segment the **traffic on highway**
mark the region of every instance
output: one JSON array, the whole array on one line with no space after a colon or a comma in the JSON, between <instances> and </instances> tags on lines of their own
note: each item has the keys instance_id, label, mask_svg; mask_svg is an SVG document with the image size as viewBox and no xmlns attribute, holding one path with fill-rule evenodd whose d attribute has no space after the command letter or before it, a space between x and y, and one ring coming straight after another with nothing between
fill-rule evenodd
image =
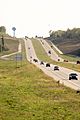
<instances>
[{"instance_id":1,"label":"traffic on highway","mask_svg":"<svg viewBox=\"0 0 80 120\"><path fill-rule=\"evenodd\" d=\"M24 39L26 52L26 56L28 61L34 64L39 68L46 74L51 77L55 80L64 85L71 88L76 90L80 90L80 73L70 69L66 68L51 64L47 62L45 62L41 60L38 59L36 54L31 40L29 39ZM51 56L52 54L51 58L57 60L59 59L63 61L63 59L58 57L59 56L55 53L56 52L52 50L49 45L46 45L46 47L44 49L47 51L51 50ZM45 42L45 44L49 44L47 43ZM43 44L42 46L44 46ZM50 54L49 52L48 54Z\"/></svg>"}]
</instances>

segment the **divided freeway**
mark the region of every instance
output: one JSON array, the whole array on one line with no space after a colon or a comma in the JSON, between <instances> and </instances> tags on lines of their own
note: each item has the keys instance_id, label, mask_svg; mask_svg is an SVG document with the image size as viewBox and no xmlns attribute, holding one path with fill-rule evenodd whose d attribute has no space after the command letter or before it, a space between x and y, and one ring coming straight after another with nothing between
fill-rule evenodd
<instances>
[{"instance_id":1,"label":"divided freeway","mask_svg":"<svg viewBox=\"0 0 80 120\"><path fill-rule=\"evenodd\" d=\"M46 74L50 76L61 83L61 84L65 84L64 85L76 90L80 90L80 73L73 70L62 67L59 67L59 71L54 71L54 67L56 65L53 65L52 63L50 67L46 67L46 63L43 64L45 65L40 65L40 62L42 62L38 59L36 54L32 43L30 39L24 39L25 44L26 56L28 60L29 61L34 64L39 68ZM77 73L78 75L78 80L69 80L69 74L71 73ZM56 53L52 51L52 56L51 57L52 59L57 60L58 57L60 60L64 60L60 58L59 58L57 54L56 56ZM46 46L44 49L47 51L50 49L48 45L49 44L44 41ZM33 61L33 59L37 59L39 61L37 62Z\"/></svg>"}]
</instances>

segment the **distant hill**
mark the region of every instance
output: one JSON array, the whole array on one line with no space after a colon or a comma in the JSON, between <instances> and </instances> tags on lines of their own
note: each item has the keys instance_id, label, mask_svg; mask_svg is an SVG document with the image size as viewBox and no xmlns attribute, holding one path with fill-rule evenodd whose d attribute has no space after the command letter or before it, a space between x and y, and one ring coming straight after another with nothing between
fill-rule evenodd
<instances>
[{"instance_id":1,"label":"distant hill","mask_svg":"<svg viewBox=\"0 0 80 120\"><path fill-rule=\"evenodd\" d=\"M80 56L80 28L75 28L71 30L69 28L67 31L63 31L59 30L54 32L55 31L51 31L50 36L50 37L44 39L46 39L51 41L65 54L69 54L77 56Z\"/></svg>"}]
</instances>

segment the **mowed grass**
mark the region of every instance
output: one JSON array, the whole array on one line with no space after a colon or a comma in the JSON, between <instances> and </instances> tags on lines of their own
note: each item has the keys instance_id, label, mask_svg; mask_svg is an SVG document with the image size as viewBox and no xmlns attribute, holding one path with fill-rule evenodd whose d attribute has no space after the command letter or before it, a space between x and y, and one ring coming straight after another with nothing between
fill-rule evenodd
<instances>
[{"instance_id":1,"label":"mowed grass","mask_svg":"<svg viewBox=\"0 0 80 120\"><path fill-rule=\"evenodd\" d=\"M68 54L66 55L65 53L64 55L60 55L62 58L68 60L72 62L76 62L76 61L80 60L80 57L72 56Z\"/></svg>"},{"instance_id":2,"label":"mowed grass","mask_svg":"<svg viewBox=\"0 0 80 120\"><path fill-rule=\"evenodd\" d=\"M65 62L67 63L63 62L58 62L51 60L49 56L46 54L44 49L39 41L35 39L32 39L32 42L36 53L38 58L41 60L52 63L53 64L65 67L71 69L75 70L80 72L80 64L76 65L78 64L73 64L69 63ZM67 58L68 60L68 57Z\"/></svg>"},{"instance_id":3,"label":"mowed grass","mask_svg":"<svg viewBox=\"0 0 80 120\"><path fill-rule=\"evenodd\" d=\"M38 40L34 39L31 39L36 53L38 58L41 60L45 61L45 62L49 61L47 62L52 62L52 61L45 51L41 44Z\"/></svg>"},{"instance_id":4,"label":"mowed grass","mask_svg":"<svg viewBox=\"0 0 80 120\"><path fill-rule=\"evenodd\" d=\"M23 61L22 66L22 68L20 62L17 64L18 66L16 69L16 63L13 61L1 61L0 59L0 120L79 120L80 118L80 94L76 94L76 91L72 90L69 88L62 86L64 85L59 85L51 78L46 75L39 69L35 66L31 64L26 61Z\"/></svg>"}]
</instances>

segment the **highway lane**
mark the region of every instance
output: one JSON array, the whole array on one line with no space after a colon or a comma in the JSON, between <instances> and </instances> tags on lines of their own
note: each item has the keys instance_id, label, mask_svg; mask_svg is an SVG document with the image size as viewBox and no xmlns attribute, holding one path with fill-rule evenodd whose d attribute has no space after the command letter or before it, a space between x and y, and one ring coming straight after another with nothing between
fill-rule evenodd
<instances>
[{"instance_id":1,"label":"highway lane","mask_svg":"<svg viewBox=\"0 0 80 120\"><path fill-rule=\"evenodd\" d=\"M37 58L34 48L30 39L25 40L24 38L25 44L26 53L28 61L32 62L34 64L44 72L44 73L53 78L57 81L61 82L60 83L72 88L72 89L79 90L80 90L80 73L66 68L62 67L59 66L59 71L54 71L54 66L56 65L51 64L51 66L50 67L46 67L46 63L43 64L45 65L40 65L40 60ZM69 74L71 73L77 73L78 75L78 80L69 80ZM38 60L38 62L34 62L33 60L34 58ZM32 59L31 57L32 55Z\"/></svg>"},{"instance_id":2,"label":"highway lane","mask_svg":"<svg viewBox=\"0 0 80 120\"><path fill-rule=\"evenodd\" d=\"M31 40L29 39L25 40L27 39L24 39L25 44L26 56L28 60L28 61L33 62L31 61L35 58L36 59L38 59L36 55L35 51L32 44Z\"/></svg>"},{"instance_id":3,"label":"highway lane","mask_svg":"<svg viewBox=\"0 0 80 120\"><path fill-rule=\"evenodd\" d=\"M41 39L36 39L39 40L42 45L48 56L50 56L51 59L57 61L58 61L59 58L61 63L63 60L63 59L58 56L58 55L51 47L46 41L47 40ZM49 51L51 51L51 54L49 54Z\"/></svg>"},{"instance_id":4,"label":"highway lane","mask_svg":"<svg viewBox=\"0 0 80 120\"><path fill-rule=\"evenodd\" d=\"M56 80L60 82L60 83L72 88L78 90L80 89L80 73L66 68L62 67L59 66L59 71L55 70L57 71L54 71L54 66L56 65L51 65L51 67L46 67L46 62L44 66L43 64L44 69L47 69L50 73L48 74L49 76L51 72L53 74L51 76ZM71 73L77 73L78 75L78 80L69 80L69 74Z\"/></svg>"},{"instance_id":5,"label":"highway lane","mask_svg":"<svg viewBox=\"0 0 80 120\"><path fill-rule=\"evenodd\" d=\"M61 70L57 71L58 70L54 71L54 66L56 65L51 65L51 67L46 67L46 62L45 65L42 65L43 68L41 68L44 72L56 80L60 82L60 83L72 88L76 90L80 90L80 73L78 72L76 72L72 70L66 68L60 67L58 68ZM77 73L78 75L78 80L69 80L69 74L71 73ZM41 63L36 63L39 64Z\"/></svg>"},{"instance_id":6,"label":"highway lane","mask_svg":"<svg viewBox=\"0 0 80 120\"><path fill-rule=\"evenodd\" d=\"M61 80L67 80L67 81L72 83L80 87L80 73L73 70L62 67L59 66L59 71L53 71L53 70L51 67L51 71L55 72L56 76L59 76ZM69 75L70 73L74 73L78 74L78 80L69 80ZM53 65L52 64L52 66L53 66Z\"/></svg>"}]
</instances>

